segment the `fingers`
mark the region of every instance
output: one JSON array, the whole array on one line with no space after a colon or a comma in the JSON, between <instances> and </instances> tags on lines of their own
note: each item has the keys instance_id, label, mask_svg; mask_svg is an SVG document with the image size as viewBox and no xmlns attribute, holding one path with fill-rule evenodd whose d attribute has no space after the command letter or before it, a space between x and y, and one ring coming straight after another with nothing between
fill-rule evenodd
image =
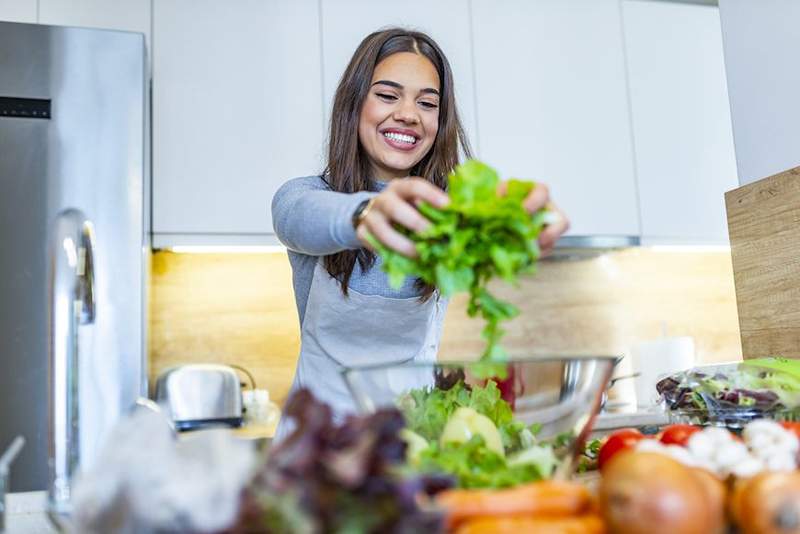
<instances>
[{"instance_id":1,"label":"fingers","mask_svg":"<svg viewBox=\"0 0 800 534\"><path fill-rule=\"evenodd\" d=\"M533 189L523 202L523 206L528 212L532 214L545 207L548 203L550 199L549 189L545 184L537 183Z\"/></svg>"},{"instance_id":2,"label":"fingers","mask_svg":"<svg viewBox=\"0 0 800 534\"><path fill-rule=\"evenodd\" d=\"M549 189L545 184L537 183L535 187L523 202L523 206L529 213L533 214L540 210L545 209L553 215L550 220L540 234L538 241L541 252L541 257L546 257L551 253L557 241L569 228L570 222L563 213L554 205L550 201L550 194ZM504 193L507 187L503 182L502 187ZM501 188L498 186L498 194L501 194Z\"/></svg>"},{"instance_id":3,"label":"fingers","mask_svg":"<svg viewBox=\"0 0 800 534\"><path fill-rule=\"evenodd\" d=\"M357 230L357 235L362 243L368 243L366 239L367 232L386 246L406 256L413 258L417 257L417 252L414 243L409 239L395 230L389 220L379 211L371 211L364 220Z\"/></svg>"},{"instance_id":4,"label":"fingers","mask_svg":"<svg viewBox=\"0 0 800 534\"><path fill-rule=\"evenodd\" d=\"M400 196L391 191L387 191L385 196L379 196L376 200L373 208L383 214L386 219L397 223L415 232L422 232L430 226L430 223L419 211Z\"/></svg>"},{"instance_id":5,"label":"fingers","mask_svg":"<svg viewBox=\"0 0 800 534\"><path fill-rule=\"evenodd\" d=\"M539 236L538 242L542 253L542 257L548 256L552 251L557 241L570 227L570 222L556 206L550 204L549 208L551 212L558 215L554 220L543 229Z\"/></svg>"},{"instance_id":6,"label":"fingers","mask_svg":"<svg viewBox=\"0 0 800 534\"><path fill-rule=\"evenodd\" d=\"M431 183L419 178L407 178L392 181L375 199L369 212L357 229L357 236L363 245L370 247L365 235L369 234L389 248L409 257L416 257L417 253L413 242L395 229L393 225L399 225L416 232L424 232L431 224L414 206L423 201L438 207L443 207L450 202L445 192Z\"/></svg>"},{"instance_id":7,"label":"fingers","mask_svg":"<svg viewBox=\"0 0 800 534\"><path fill-rule=\"evenodd\" d=\"M419 201L424 201L438 208L442 208L449 204L449 198L445 192L433 184L421 178L411 177L405 179L392 181L387 189L391 189L400 197L409 202L415 203Z\"/></svg>"}]
</instances>

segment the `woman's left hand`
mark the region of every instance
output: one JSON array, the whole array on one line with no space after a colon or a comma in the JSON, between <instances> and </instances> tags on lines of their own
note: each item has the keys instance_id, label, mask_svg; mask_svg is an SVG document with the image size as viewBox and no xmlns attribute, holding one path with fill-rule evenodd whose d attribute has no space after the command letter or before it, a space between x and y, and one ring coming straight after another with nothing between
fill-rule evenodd
<instances>
[{"instance_id":1,"label":"woman's left hand","mask_svg":"<svg viewBox=\"0 0 800 534\"><path fill-rule=\"evenodd\" d=\"M551 253L558 238L562 235L569 229L570 223L565 215L550 199L549 189L546 184L537 182L533 189L523 202L523 205L528 212L532 214L542 209L546 209L550 214L550 220L541 233L538 240L541 251L541 257L546 257ZM507 186L505 181L499 185L498 193L504 194Z\"/></svg>"}]
</instances>

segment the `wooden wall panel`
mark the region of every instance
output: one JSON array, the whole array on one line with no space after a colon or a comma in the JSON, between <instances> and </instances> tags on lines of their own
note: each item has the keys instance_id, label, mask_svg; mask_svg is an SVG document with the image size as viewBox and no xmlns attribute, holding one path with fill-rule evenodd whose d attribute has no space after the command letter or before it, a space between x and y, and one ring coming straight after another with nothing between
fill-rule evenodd
<instances>
[{"instance_id":1,"label":"wooden wall panel","mask_svg":"<svg viewBox=\"0 0 800 534\"><path fill-rule=\"evenodd\" d=\"M695 339L700 362L738 361L741 353L730 257L728 251L692 252L632 249L585 260L541 263L538 275L523 280L517 289L499 283L495 288L499 297L507 298L522 309L521 316L508 324L504 344L513 355L550 354L627 353L635 342L660 336L663 323L670 335L692 335ZM169 366L189 362L237 363L250 369L278 402L283 402L291 382L299 349L299 327L291 283L291 272L286 254L177 254L162 251L153 255L150 348L150 379ZM448 308L440 354L443 359L477 358L484 346L479 334L483 322L467 318L464 297L455 297Z\"/></svg>"},{"instance_id":2,"label":"wooden wall panel","mask_svg":"<svg viewBox=\"0 0 800 534\"><path fill-rule=\"evenodd\" d=\"M738 188L725 194L742 345L744 357L751 358L775 355L800 359L800 166L793 169Z\"/></svg>"}]
</instances>

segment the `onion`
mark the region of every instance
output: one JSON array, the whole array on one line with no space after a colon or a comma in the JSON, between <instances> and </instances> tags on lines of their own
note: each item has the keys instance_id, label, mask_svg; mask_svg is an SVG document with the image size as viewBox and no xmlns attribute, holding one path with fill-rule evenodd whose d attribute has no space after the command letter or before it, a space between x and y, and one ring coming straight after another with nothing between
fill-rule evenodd
<instances>
[{"instance_id":1,"label":"onion","mask_svg":"<svg viewBox=\"0 0 800 534\"><path fill-rule=\"evenodd\" d=\"M669 457L659 453L632 451L625 451L612 458L603 474L599 494L601 510L611 532L621 534L714 534L724 529L724 486L710 474L690 468Z\"/></svg>"},{"instance_id":2,"label":"onion","mask_svg":"<svg viewBox=\"0 0 800 534\"><path fill-rule=\"evenodd\" d=\"M764 472L747 481L741 481L734 490L731 502L731 509L733 517L743 534L800 534L800 472Z\"/></svg>"}]
</instances>

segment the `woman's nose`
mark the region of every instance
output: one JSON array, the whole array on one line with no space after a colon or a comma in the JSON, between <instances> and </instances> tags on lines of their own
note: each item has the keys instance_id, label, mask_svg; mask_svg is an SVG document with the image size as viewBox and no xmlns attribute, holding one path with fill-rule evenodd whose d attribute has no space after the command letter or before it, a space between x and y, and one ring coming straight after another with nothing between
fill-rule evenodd
<instances>
[{"instance_id":1,"label":"woman's nose","mask_svg":"<svg viewBox=\"0 0 800 534\"><path fill-rule=\"evenodd\" d=\"M406 123L415 124L419 122L419 118L417 113L416 104L413 100L409 101L404 100L399 104L394 113L394 119Z\"/></svg>"}]
</instances>

